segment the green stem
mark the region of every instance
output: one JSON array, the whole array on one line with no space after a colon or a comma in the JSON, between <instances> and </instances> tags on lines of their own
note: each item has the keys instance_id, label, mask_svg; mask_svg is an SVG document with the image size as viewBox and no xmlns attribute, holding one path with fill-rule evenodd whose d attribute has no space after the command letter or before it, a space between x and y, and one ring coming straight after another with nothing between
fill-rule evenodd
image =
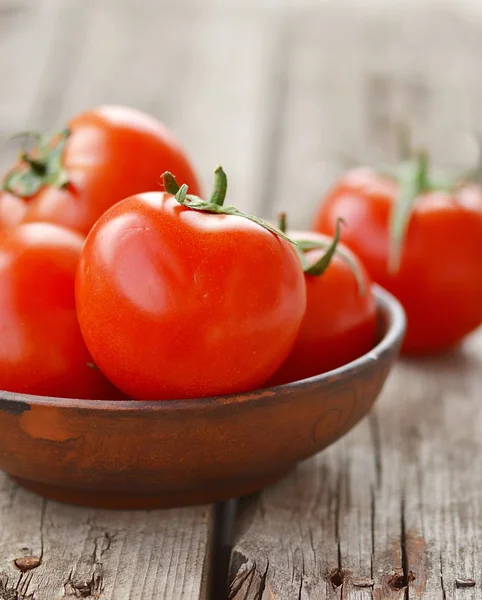
<instances>
[{"instance_id":1,"label":"green stem","mask_svg":"<svg viewBox=\"0 0 482 600\"><path fill-rule=\"evenodd\" d=\"M364 295L365 291L365 284L363 276L358 264L349 251L344 248L337 246L335 254L344 260L351 270L355 277L360 295ZM297 250L302 253L307 252L310 250L319 249L325 250L330 247L331 243L309 240L297 240ZM305 267L303 267L304 273L309 268L309 264ZM302 263L303 265L307 262L305 258Z\"/></svg>"},{"instance_id":2,"label":"green stem","mask_svg":"<svg viewBox=\"0 0 482 600\"><path fill-rule=\"evenodd\" d=\"M305 271L306 274L311 275L318 276L322 275L329 265L338 245L340 239L341 231L341 224L345 224L342 218L337 218L336 225L335 234L333 238L332 242L320 259L312 265L307 269Z\"/></svg>"},{"instance_id":3,"label":"green stem","mask_svg":"<svg viewBox=\"0 0 482 600\"><path fill-rule=\"evenodd\" d=\"M223 206L225 200L227 189L227 178L225 173L219 164L214 171L215 176L214 187L209 202L212 204L219 206Z\"/></svg>"},{"instance_id":4,"label":"green stem","mask_svg":"<svg viewBox=\"0 0 482 600\"><path fill-rule=\"evenodd\" d=\"M45 161L32 158L28 153L23 153L21 156L21 161L25 162L34 172L40 176L44 176L47 171L47 166Z\"/></svg>"},{"instance_id":5,"label":"green stem","mask_svg":"<svg viewBox=\"0 0 482 600\"><path fill-rule=\"evenodd\" d=\"M180 188L173 174L167 171L162 175L163 184L166 192L175 196L179 191Z\"/></svg>"},{"instance_id":6,"label":"green stem","mask_svg":"<svg viewBox=\"0 0 482 600\"><path fill-rule=\"evenodd\" d=\"M356 261L348 251L339 245L341 230L341 226L345 222L340 218L337 219L335 234L331 243L317 240L297 240L297 250L301 260L303 270L306 274L314 276L320 276L326 270L335 254L344 260L352 272L356 280L358 288L359 295L363 296L365 293L365 282L361 271ZM305 257L305 253L315 249L323 249L325 252L318 261L310 265Z\"/></svg>"},{"instance_id":7,"label":"green stem","mask_svg":"<svg viewBox=\"0 0 482 600\"><path fill-rule=\"evenodd\" d=\"M224 206L224 202L227 188L227 178L222 168L218 166L215 171L215 179L214 190L209 201L205 201L198 197L187 193L189 187L185 184L179 186L173 175L169 172L165 172L162 177L166 192L173 194L177 202L183 206L192 210L206 213L228 215L241 217L255 223L274 234L278 237L292 244L296 247L296 243L292 240L284 233L269 223L253 215L247 214L240 211L233 206Z\"/></svg>"},{"instance_id":8,"label":"green stem","mask_svg":"<svg viewBox=\"0 0 482 600\"><path fill-rule=\"evenodd\" d=\"M178 191L175 196L176 201L181 205L185 205L186 203L187 197L188 187L185 183L178 189Z\"/></svg>"},{"instance_id":9,"label":"green stem","mask_svg":"<svg viewBox=\"0 0 482 600\"><path fill-rule=\"evenodd\" d=\"M69 183L68 173L63 164L63 152L70 133L69 129L65 129L51 138L37 133L23 134L34 138L36 142L35 146L29 151L23 151L20 156L19 164L14 167L3 180L3 189L8 192L19 197L28 198L33 196L43 187L50 186L60 189L67 187Z\"/></svg>"},{"instance_id":10,"label":"green stem","mask_svg":"<svg viewBox=\"0 0 482 600\"><path fill-rule=\"evenodd\" d=\"M430 185L428 173L428 154L424 151L420 151L414 159L404 165L404 167L401 171L398 179L399 193L392 207L390 218L389 230L390 234L390 241L388 261L388 271L392 274L396 273L399 269L401 260L402 250L408 226L415 202L419 195L430 189Z\"/></svg>"},{"instance_id":11,"label":"green stem","mask_svg":"<svg viewBox=\"0 0 482 600\"><path fill-rule=\"evenodd\" d=\"M425 150L420 150L417 155L418 159L417 175L418 179L418 184L419 188L422 192L427 190L430 188L429 177L429 165L428 152Z\"/></svg>"},{"instance_id":12,"label":"green stem","mask_svg":"<svg viewBox=\"0 0 482 600\"><path fill-rule=\"evenodd\" d=\"M286 233L287 229L287 216L285 211L279 213L279 217L278 226L279 230L283 233Z\"/></svg>"}]
</instances>

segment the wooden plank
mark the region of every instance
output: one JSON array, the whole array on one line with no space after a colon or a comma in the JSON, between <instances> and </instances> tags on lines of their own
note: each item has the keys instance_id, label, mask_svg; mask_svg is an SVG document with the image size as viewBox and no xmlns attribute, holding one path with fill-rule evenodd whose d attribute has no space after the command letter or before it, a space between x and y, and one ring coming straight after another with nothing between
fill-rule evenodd
<instances>
[{"instance_id":1,"label":"wooden plank","mask_svg":"<svg viewBox=\"0 0 482 600\"><path fill-rule=\"evenodd\" d=\"M244 600L249 598L304 599L343 598L403 599L408 585L410 598L482 598L482 577L480 559L482 552L482 475L474 462L482 454L480 396L482 381L482 332L473 337L460 349L438 358L400 362L392 375L373 415L337 444L299 467L294 473L243 508L238 522L230 574L230 600Z\"/></svg>"},{"instance_id":2,"label":"wooden plank","mask_svg":"<svg viewBox=\"0 0 482 600\"><path fill-rule=\"evenodd\" d=\"M191 599L206 598L210 551L211 511L208 507L150 511L120 512L77 508L46 501L18 487L4 476L0 474L0 600L54 600L66 597L79 598L99 598L107 600ZM27 563L25 557L34 557L39 565L31 570L21 571Z\"/></svg>"}]
</instances>

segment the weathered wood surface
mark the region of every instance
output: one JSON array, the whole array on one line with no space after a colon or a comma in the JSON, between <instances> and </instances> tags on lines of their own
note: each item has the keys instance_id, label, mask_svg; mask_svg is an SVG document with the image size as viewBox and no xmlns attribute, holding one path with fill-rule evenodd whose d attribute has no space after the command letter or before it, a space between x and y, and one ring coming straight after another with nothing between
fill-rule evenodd
<instances>
[{"instance_id":1,"label":"weathered wood surface","mask_svg":"<svg viewBox=\"0 0 482 600\"><path fill-rule=\"evenodd\" d=\"M62 598L84 598L108 600L190 600L206 598L209 563L209 542L211 526L210 508L192 508L157 511L119 512L77 508L46 501L18 487L4 476L0 474L0 600L54 600Z\"/></svg>"},{"instance_id":2,"label":"weathered wood surface","mask_svg":"<svg viewBox=\"0 0 482 600\"><path fill-rule=\"evenodd\" d=\"M163 119L186 145L208 189L212 168L221 161L230 175L230 201L247 210L258 209L271 218L280 209L291 209L292 226L306 224L319 197L338 175L350 157L384 160L394 155L394 133L399 120L409 120L416 132L416 140L428 145L440 162L465 163L474 159L474 148L464 135L482 124L482 82L479 76L482 53L482 6L479 0L372 0L261 0L135 0L0 0L0 136L28 128L56 129L73 112L102 103L126 103L148 111ZM410 597L479 599L482 590L480 437L481 337L472 339L465 349L433 361L402 363L391 378L376 413L347 438L299 468L294 475L243 508L238 521L230 593L233 599L403 598L407 584ZM113 513L86 511L44 502L0 478L0 600L11 600L34 595L35 600L76 597L108 599L197 598L204 586L210 527L205 508L163 513ZM28 554L43 560L39 567L22 575L12 561Z\"/></svg>"},{"instance_id":3,"label":"weathered wood surface","mask_svg":"<svg viewBox=\"0 0 482 600\"><path fill-rule=\"evenodd\" d=\"M482 598L482 479L480 467L482 452L482 412L480 404L482 385L482 334L477 334L462 347L440 358L401 362L392 375L374 413L344 439L315 458L302 464L290 477L245 505L240 514L232 558L230 599L240 600L273 598L277 600L339 598L394 600L404 597L408 585L410 598L445 599Z\"/></svg>"}]
</instances>

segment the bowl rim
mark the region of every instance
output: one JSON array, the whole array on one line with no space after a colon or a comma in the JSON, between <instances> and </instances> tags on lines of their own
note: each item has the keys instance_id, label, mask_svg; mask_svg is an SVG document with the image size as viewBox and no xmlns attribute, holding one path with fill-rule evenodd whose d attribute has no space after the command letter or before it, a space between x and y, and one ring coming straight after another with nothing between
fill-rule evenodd
<instances>
[{"instance_id":1,"label":"bowl rim","mask_svg":"<svg viewBox=\"0 0 482 600\"><path fill-rule=\"evenodd\" d=\"M406 327L406 318L404 310L399 301L389 292L377 284L372 284L372 288L377 304L377 310L385 312L388 316L388 325L384 336L371 350L352 361L332 370L308 378L271 387L258 389L242 393L237 393L217 396L185 399L155 401L135 400L97 400L40 396L0 390L0 411L3 403L7 403L12 407L18 404L18 409L34 406L42 406L68 408L79 410L138 411L145 409L167 412L199 408L208 406L256 402L262 398L291 394L293 389L302 390L331 380L340 376L352 375L358 372L371 362L377 361L382 354L391 348L402 342Z\"/></svg>"}]
</instances>

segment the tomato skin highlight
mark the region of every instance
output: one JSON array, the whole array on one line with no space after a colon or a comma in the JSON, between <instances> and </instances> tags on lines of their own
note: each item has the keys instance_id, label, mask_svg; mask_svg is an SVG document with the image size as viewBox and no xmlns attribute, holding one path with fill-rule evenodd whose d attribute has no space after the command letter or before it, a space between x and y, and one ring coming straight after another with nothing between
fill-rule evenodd
<instances>
[{"instance_id":1,"label":"tomato skin highlight","mask_svg":"<svg viewBox=\"0 0 482 600\"><path fill-rule=\"evenodd\" d=\"M107 211L96 224L87 238L78 268L76 292L79 321L84 337L96 363L115 385L135 399L163 400L193 398L240 392L258 388L270 378L287 356L296 337L306 307L306 292L300 263L292 244L246 219L236 216L206 214L182 206L169 194L152 192L128 198Z\"/></svg>"},{"instance_id":2,"label":"tomato skin highlight","mask_svg":"<svg viewBox=\"0 0 482 600\"><path fill-rule=\"evenodd\" d=\"M122 106L102 106L75 116L67 125L71 132L62 155L62 162L70 181L67 187L61 189L49 185L41 188L35 195L28 198L24 222L52 222L75 230L86 235L97 219L111 206L129 195L160 188L161 174L168 169L189 185L191 193L199 193L199 185L195 174L184 152L175 138L162 123L138 110Z\"/></svg>"},{"instance_id":3,"label":"tomato skin highlight","mask_svg":"<svg viewBox=\"0 0 482 600\"><path fill-rule=\"evenodd\" d=\"M458 343L482 323L482 189L476 185L466 185L453 194L438 191L424 193L417 198L410 219L402 250L400 269L392 274L388 268L390 210L398 194L396 184L371 170L361 169L348 173L324 200L315 219L314 229L332 235L338 217L342 217L347 225L343 232L343 240L360 258L375 281L396 296L405 308L408 325L403 351L407 353L424 354L442 351Z\"/></svg>"},{"instance_id":4,"label":"tomato skin highlight","mask_svg":"<svg viewBox=\"0 0 482 600\"><path fill-rule=\"evenodd\" d=\"M305 274L307 294L307 308L296 341L288 357L270 383L276 385L304 379L339 367L357 358L370 351L376 343L377 324L375 299L371 290L371 279L359 260L346 248L340 243L338 247L351 256L352 261L357 264L365 292L361 294L355 275L344 258L335 253L323 274L319 276ZM332 240L327 236L311 232L294 231L288 233L293 240L307 240L329 244ZM324 250L316 249L304 253L309 264L313 264L324 254Z\"/></svg>"},{"instance_id":5,"label":"tomato skin highlight","mask_svg":"<svg viewBox=\"0 0 482 600\"><path fill-rule=\"evenodd\" d=\"M122 397L121 393L112 386L99 371L88 366L92 359L84 343L77 320L75 304L75 274L84 239L78 234L52 224L36 223L22 225L0 234L0 325L2 336L0 347L0 389L15 392L49 396L91 399L110 399Z\"/></svg>"},{"instance_id":6,"label":"tomato skin highlight","mask_svg":"<svg viewBox=\"0 0 482 600\"><path fill-rule=\"evenodd\" d=\"M4 191L0 191L0 230L9 229L19 224L23 218L27 209L26 204L24 200Z\"/></svg>"}]
</instances>

